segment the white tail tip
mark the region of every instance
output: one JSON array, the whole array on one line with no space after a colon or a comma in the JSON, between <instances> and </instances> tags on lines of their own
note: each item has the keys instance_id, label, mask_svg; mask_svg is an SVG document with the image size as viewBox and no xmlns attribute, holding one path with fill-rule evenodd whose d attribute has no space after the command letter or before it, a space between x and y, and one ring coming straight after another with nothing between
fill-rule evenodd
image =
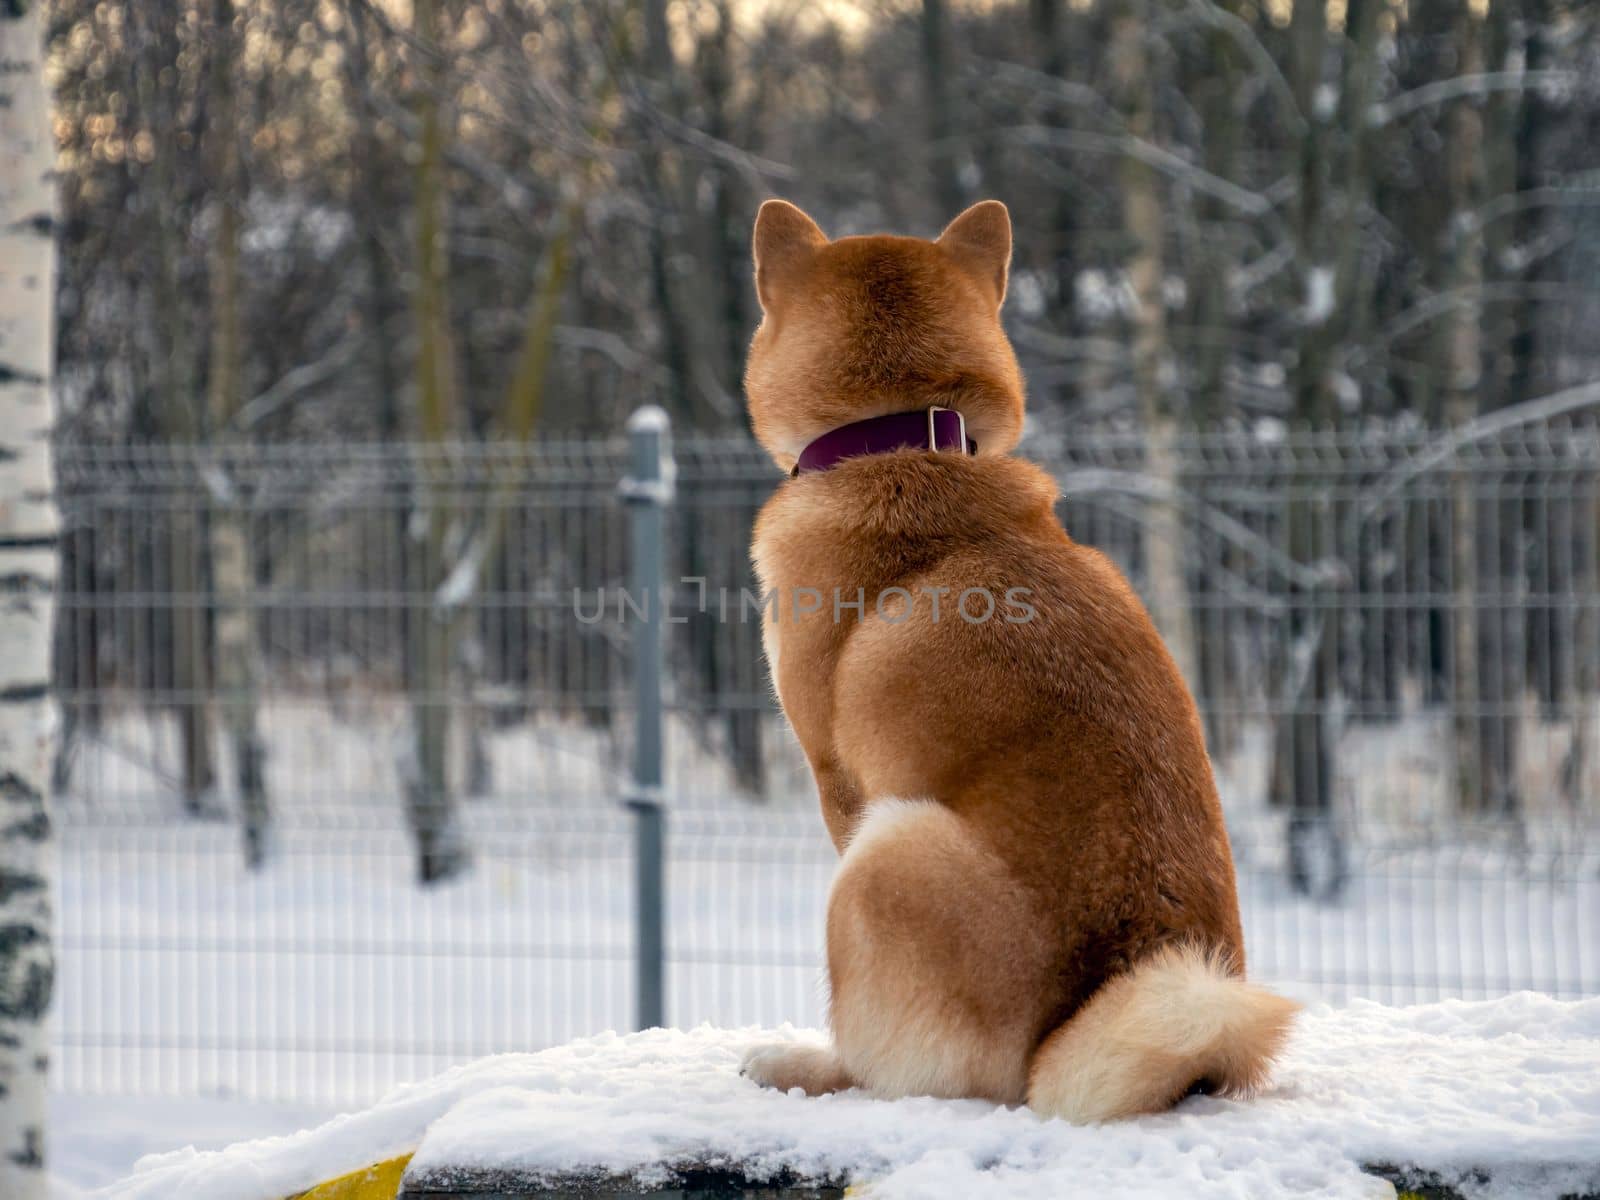
<instances>
[{"instance_id":1,"label":"white tail tip","mask_svg":"<svg viewBox=\"0 0 1600 1200\"><path fill-rule=\"evenodd\" d=\"M1285 1044L1298 1004L1248 983L1232 971L1224 955L1190 945L1165 948L1102 986L1078 1012L1047 1037L1033 1057L1027 1103L1039 1113L1079 1123L1092 1123L1166 1110L1198 1084L1213 1092L1237 1096L1252 1093L1266 1081L1272 1062Z\"/></svg>"}]
</instances>

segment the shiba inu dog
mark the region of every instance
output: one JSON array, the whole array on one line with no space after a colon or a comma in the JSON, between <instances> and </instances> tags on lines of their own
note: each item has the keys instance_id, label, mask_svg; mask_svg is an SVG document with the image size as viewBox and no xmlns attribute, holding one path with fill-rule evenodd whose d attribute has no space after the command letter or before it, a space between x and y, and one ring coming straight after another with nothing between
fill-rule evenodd
<instances>
[{"instance_id":1,"label":"shiba inu dog","mask_svg":"<svg viewBox=\"0 0 1600 1200\"><path fill-rule=\"evenodd\" d=\"M799 208L775 199L762 205L754 231L755 280L763 313L744 376L755 436L790 475L758 516L752 555L766 593L764 644L783 707L814 771L826 827L842 856L826 910L831 1048L776 1046L753 1051L743 1070L761 1084L815 1094L859 1086L881 1096L982 1097L1085 1123L1161 1110L1196 1088L1240 1095L1262 1084L1297 1006L1244 981L1244 949L1228 840L1195 705L1147 613L1122 575L1101 553L1073 542L1054 516L1055 486L1042 470L1009 455L1022 433L1024 381L999 319L1012 251L1009 213L994 200L969 208L934 241L892 236L829 238Z\"/></svg>"}]
</instances>

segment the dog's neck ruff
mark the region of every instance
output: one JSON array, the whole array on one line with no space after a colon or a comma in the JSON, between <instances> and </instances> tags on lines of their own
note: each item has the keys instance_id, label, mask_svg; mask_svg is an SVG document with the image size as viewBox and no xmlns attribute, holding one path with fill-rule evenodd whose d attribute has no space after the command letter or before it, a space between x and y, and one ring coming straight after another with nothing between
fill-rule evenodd
<instances>
[{"instance_id":1,"label":"dog's neck ruff","mask_svg":"<svg viewBox=\"0 0 1600 1200\"><path fill-rule=\"evenodd\" d=\"M799 455L791 475L829 470L845 459L906 449L935 451L952 450L964 455L976 455L978 445L967 436L963 416L957 410L935 406L908 412L895 413L854 422L834 429L812 441Z\"/></svg>"}]
</instances>

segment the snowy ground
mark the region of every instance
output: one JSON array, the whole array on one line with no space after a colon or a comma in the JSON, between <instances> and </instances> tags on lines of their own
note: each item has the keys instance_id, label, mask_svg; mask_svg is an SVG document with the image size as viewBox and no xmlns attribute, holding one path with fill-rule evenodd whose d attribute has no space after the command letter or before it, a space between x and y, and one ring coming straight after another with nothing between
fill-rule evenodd
<instances>
[{"instance_id":1,"label":"snowy ground","mask_svg":"<svg viewBox=\"0 0 1600 1200\"><path fill-rule=\"evenodd\" d=\"M410 841L394 814L393 768L404 712L356 706L336 715L309 704L266 713L283 838L278 859L260 875L242 870L235 827L179 819L165 763L174 757L170 728L134 716L111 722L75 765L76 798L62 807L60 885L62 949L55 1068L65 1125L55 1149L59 1172L80 1186L127 1171L138 1152L298 1126L279 1116L367 1104L396 1085L492 1053L540 1049L632 1023L632 831L616 802L618 750L606 732L551 722L502 730L489 739L496 780L530 791L472 799L465 812L479 862L470 877L426 892L413 884ZM1404 726L1352 730L1344 763L1351 851L1349 887L1335 904L1306 901L1285 886L1281 818L1263 810L1264 738L1258 729L1218 770L1233 832L1252 973L1304 999L1490 997L1525 987L1571 998L1600 992L1600 839L1584 839L1582 822L1540 825L1526 846L1496 835L1468 838L1428 820L1440 801L1439 728L1423 719ZM758 811L738 799L727 772L680 726L672 737L677 802L668 843L668 1019L677 1026L814 1025L822 1021L822 915L834 858L786 743L771 744L774 778L795 780L782 802Z\"/></svg>"},{"instance_id":2,"label":"snowy ground","mask_svg":"<svg viewBox=\"0 0 1600 1200\"><path fill-rule=\"evenodd\" d=\"M285 1135L318 1125L336 1115L336 1110L320 1106L267 1104L234 1098L100 1097L57 1092L50 1098L49 1161L57 1200L75 1200L83 1192L104 1187L128 1177L139 1158L188 1146L203 1151L220 1149L238 1142Z\"/></svg>"},{"instance_id":3,"label":"snowy ground","mask_svg":"<svg viewBox=\"0 0 1600 1200\"><path fill-rule=\"evenodd\" d=\"M233 830L218 826L64 830L61 867L62 961L57 1053L57 1086L92 1093L237 1094L256 1099L359 1103L393 1085L484 1054L551 1045L632 1021L632 838L625 814L521 813L495 824L481 811L483 856L472 876L431 891L413 885L406 835L355 828L305 830L275 866L257 877L236 869ZM1494 850L1390 849L1364 860L1338 904L1296 897L1282 881L1279 842L1239 840L1241 894L1253 973L1305 997L1404 1000L1454 994L1480 997L1524 987L1576 996L1600 976L1600 870L1560 880ZM679 814L673 822L668 869L668 1015L674 1024L820 1023L822 923L834 858L813 817L737 822Z\"/></svg>"},{"instance_id":4,"label":"snowy ground","mask_svg":"<svg viewBox=\"0 0 1600 1200\"><path fill-rule=\"evenodd\" d=\"M294 1136L208 1153L185 1151L152 1158L107 1195L132 1200L202 1194L212 1200L272 1200L335 1174L415 1150L414 1174L501 1170L538 1175L579 1172L658 1177L663 1165L729 1162L767 1179L782 1171L868 1183L872 1197L1051 1197L1069 1194L1346 1197L1390 1194L1359 1169L1374 1162L1424 1168L1471 1195L1551 1197L1600 1185L1600 1000L1568 1003L1524 994L1484 1003L1449 1002L1400 1010L1362 1002L1307 1012L1269 1090L1251 1101L1190 1098L1173 1113L1110 1126L1078 1128L978 1102L875 1101L854 1092L815 1101L763 1091L736 1075L742 1051L765 1038L817 1038L804 1030L656 1031L623 1037L607 1034L533 1055L502 1055L393 1092L375 1107Z\"/></svg>"}]
</instances>

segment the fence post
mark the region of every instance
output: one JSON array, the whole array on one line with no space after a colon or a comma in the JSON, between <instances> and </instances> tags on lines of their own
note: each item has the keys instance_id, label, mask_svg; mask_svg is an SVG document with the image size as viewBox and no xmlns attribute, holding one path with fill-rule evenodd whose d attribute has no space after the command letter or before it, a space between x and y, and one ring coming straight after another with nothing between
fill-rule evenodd
<instances>
[{"instance_id":1,"label":"fence post","mask_svg":"<svg viewBox=\"0 0 1600 1200\"><path fill-rule=\"evenodd\" d=\"M637 1023L641 1029L664 1025L664 856L662 696L663 626L667 617L663 543L666 508L672 501L675 467L671 451L669 414L657 405L638 409L628 421L632 463L621 490L630 512L631 542L630 591L645 614L633 631L636 726L632 781L626 801L635 818L636 917L635 922Z\"/></svg>"}]
</instances>

